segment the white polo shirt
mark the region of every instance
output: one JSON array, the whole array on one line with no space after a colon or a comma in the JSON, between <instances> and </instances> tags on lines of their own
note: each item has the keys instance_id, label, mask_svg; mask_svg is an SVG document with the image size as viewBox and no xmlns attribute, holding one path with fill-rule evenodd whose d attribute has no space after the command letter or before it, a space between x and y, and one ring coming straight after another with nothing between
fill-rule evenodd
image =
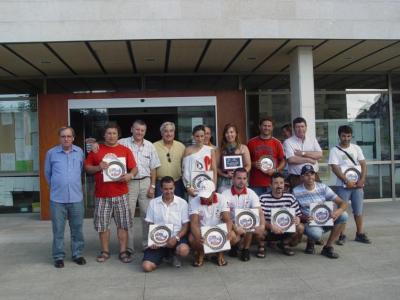
<instances>
[{"instance_id":1,"label":"white polo shirt","mask_svg":"<svg viewBox=\"0 0 400 300\"><path fill-rule=\"evenodd\" d=\"M217 203L213 203L210 205L201 205L201 201L199 196L192 198L189 203L189 215L193 215L195 214L199 215L200 226L214 226L218 224L222 223L221 216L222 212L229 212L229 209L227 205L227 201L225 197L221 194L215 193L217 199Z\"/></svg>"},{"instance_id":2,"label":"white polo shirt","mask_svg":"<svg viewBox=\"0 0 400 300\"><path fill-rule=\"evenodd\" d=\"M235 209L237 208L241 209L252 208L258 208L260 207L260 203L258 195L252 190L246 187L240 194L237 194L235 190L231 187L223 192L222 194L227 200L227 204L231 214L231 219L234 220L235 218Z\"/></svg>"},{"instance_id":3,"label":"white polo shirt","mask_svg":"<svg viewBox=\"0 0 400 300\"><path fill-rule=\"evenodd\" d=\"M293 136L285 140L283 145L286 159L295 156L295 150L304 151L318 151L323 152L318 142L315 137L310 137L306 136L304 140L294 135ZM288 174L299 175L301 174L301 170L303 166L310 163L298 164L292 164L288 162ZM318 161L313 166L316 173L319 169Z\"/></svg>"},{"instance_id":4,"label":"white polo shirt","mask_svg":"<svg viewBox=\"0 0 400 300\"><path fill-rule=\"evenodd\" d=\"M137 164L138 172L135 178L137 179L145 177L149 177L151 170L155 169L160 166L160 161L157 153L155 148L153 144L147 140L144 139L142 144L139 146L134 143L133 137L129 137L127 138L123 138L118 141L118 143L127 147L131 150L133 154Z\"/></svg>"},{"instance_id":5,"label":"white polo shirt","mask_svg":"<svg viewBox=\"0 0 400 300\"><path fill-rule=\"evenodd\" d=\"M358 145L354 144L350 144L348 148L341 148L345 151L353 158L357 165L352 162L344 152L340 151L337 147L333 147L330 151L328 165L338 165L342 169L353 168L357 168L361 173L361 168L359 162L365 160L362 150ZM335 173L334 175L336 178L336 186L342 186L343 184L342 180L336 177Z\"/></svg>"},{"instance_id":6,"label":"white polo shirt","mask_svg":"<svg viewBox=\"0 0 400 300\"><path fill-rule=\"evenodd\" d=\"M162 200L162 196L152 199L149 203L145 220L147 222L160 225L169 224L173 224L173 235L177 235L181 229L182 225L189 222L188 205L186 201L178 196L174 196L173 201L168 205Z\"/></svg>"}]
</instances>

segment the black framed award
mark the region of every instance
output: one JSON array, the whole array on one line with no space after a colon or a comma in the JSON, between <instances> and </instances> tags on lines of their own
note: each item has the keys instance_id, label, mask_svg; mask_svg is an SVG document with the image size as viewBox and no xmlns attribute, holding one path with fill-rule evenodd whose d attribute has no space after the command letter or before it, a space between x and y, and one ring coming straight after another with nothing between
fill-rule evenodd
<instances>
[{"instance_id":1,"label":"black framed award","mask_svg":"<svg viewBox=\"0 0 400 300\"><path fill-rule=\"evenodd\" d=\"M150 226L149 224L148 242L148 246L157 245L155 246L161 247L165 246L168 240L171 236L173 231L173 224L167 224L161 225L151 224Z\"/></svg>"},{"instance_id":2,"label":"black framed award","mask_svg":"<svg viewBox=\"0 0 400 300\"><path fill-rule=\"evenodd\" d=\"M252 232L256 229L254 228L260 225L259 212L259 210L257 209L235 209L235 223L236 225L241 227L242 228L247 232Z\"/></svg>"},{"instance_id":3,"label":"black framed award","mask_svg":"<svg viewBox=\"0 0 400 300\"><path fill-rule=\"evenodd\" d=\"M327 201L323 202L319 202L311 203L310 206L310 215L312 219L309 224L311 226L332 226L334 225L332 217L333 207L333 202L331 201Z\"/></svg>"},{"instance_id":4,"label":"black framed award","mask_svg":"<svg viewBox=\"0 0 400 300\"><path fill-rule=\"evenodd\" d=\"M222 167L224 171L228 171L237 169L238 168L243 168L244 164L243 163L243 156L241 155L223 155L222 158Z\"/></svg>"},{"instance_id":5,"label":"black framed award","mask_svg":"<svg viewBox=\"0 0 400 300\"><path fill-rule=\"evenodd\" d=\"M279 228L284 232L296 232L295 219L295 210L296 209L292 208L280 207L282 208L272 208L271 211L271 223Z\"/></svg>"}]
</instances>

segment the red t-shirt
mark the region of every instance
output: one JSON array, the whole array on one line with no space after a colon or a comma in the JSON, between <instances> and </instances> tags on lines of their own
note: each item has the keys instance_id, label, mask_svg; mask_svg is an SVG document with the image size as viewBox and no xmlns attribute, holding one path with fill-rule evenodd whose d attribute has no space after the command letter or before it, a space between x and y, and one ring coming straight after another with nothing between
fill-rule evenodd
<instances>
[{"instance_id":1,"label":"red t-shirt","mask_svg":"<svg viewBox=\"0 0 400 300\"><path fill-rule=\"evenodd\" d=\"M284 158L284 152L282 144L279 140L273 137L269 139L262 139L258 136L249 140L248 147L250 154L252 162L256 162L259 158L265 155L271 156L274 160L276 168L279 164ZM252 167L250 173L249 182L250 186L257 187L269 187L271 184L271 177L254 167Z\"/></svg>"},{"instance_id":2,"label":"red t-shirt","mask_svg":"<svg viewBox=\"0 0 400 300\"><path fill-rule=\"evenodd\" d=\"M97 153L91 152L89 154L85 161L85 165L90 165L95 166L99 165L105 155L109 153L113 153L118 157L125 157L126 161L126 165L128 172L132 169L136 167L136 162L132 153L130 149L122 145L118 145L114 147L110 147L102 144L99 145L99 150ZM103 175L102 171L98 171L100 172L95 173L95 196L98 197L104 198L120 196L128 193L128 184L125 182L103 182Z\"/></svg>"}]
</instances>

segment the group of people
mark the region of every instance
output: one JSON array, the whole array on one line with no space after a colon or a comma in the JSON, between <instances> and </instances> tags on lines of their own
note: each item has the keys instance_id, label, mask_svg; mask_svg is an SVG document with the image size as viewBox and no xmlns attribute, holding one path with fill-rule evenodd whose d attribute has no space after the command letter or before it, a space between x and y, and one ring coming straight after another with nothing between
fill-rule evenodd
<instances>
[{"instance_id":1,"label":"group of people","mask_svg":"<svg viewBox=\"0 0 400 300\"><path fill-rule=\"evenodd\" d=\"M142 120L136 120L131 127L132 136L120 139L121 131L116 123L108 123L104 129L104 142L92 144L90 154L85 158L82 149L73 144L75 136L74 129L68 126L58 129L59 144L48 151L45 160L45 175L50 188L50 202L53 233L53 259L55 268L65 267L64 232L67 219L71 230L71 244L72 260L82 266L87 262L83 256L84 239L82 232L83 217L82 170L95 177L95 201L94 226L99 235L101 249L96 259L100 264L110 258L109 240L111 218L115 220L119 244L119 259L125 263L130 263L135 252L133 223L136 207L139 206L142 228L143 270L147 272L153 271L164 261L169 261L177 267L181 266L180 258L189 255L191 248L194 254L193 266L200 267L208 256L219 266L225 266L227 262L222 251L213 255L205 255L201 227L226 223L226 238L230 243L229 256L238 257L244 262L250 259L250 247L253 241L257 244L256 258L265 258L266 244L277 247L286 255L295 255L294 247L301 242L303 234L307 236L306 254L315 254L315 244L323 245L321 254L330 258L339 258L332 244L342 245L347 241L344 232L347 219L346 209L350 200L357 230L355 240L364 243L371 243L363 229L363 192L367 171L365 160L361 148L351 142L353 130L347 125L340 126L338 132L339 144L330 150L329 163L337 179L334 190L319 181L318 162L322 157L322 151L316 138L306 135L307 121L299 116L288 126L281 129L288 132L283 143L273 136L274 122L270 117L259 121L259 135L249 140L247 145L241 143L236 125L228 124L224 127L220 147L213 146L210 141L211 129L201 124L192 128L193 144L187 147L175 139L175 123L165 122L160 126L161 139L153 144L145 138L147 126ZM333 226L311 226L310 204L332 200L335 208L332 212ZM285 232L271 221L272 209L281 207L293 208L295 212L294 220L295 232ZM173 228L170 236L164 246L148 245L148 229L150 224L172 224ZM235 223L235 209L252 209L258 212L259 224L250 232ZM105 180L104 174L113 158L124 159L126 172L112 181ZM231 156L241 157L239 165L235 168L226 168L226 158ZM347 168L359 169L358 181L349 180L346 175ZM321 235L330 230L329 238L324 242Z\"/></svg>"}]
</instances>

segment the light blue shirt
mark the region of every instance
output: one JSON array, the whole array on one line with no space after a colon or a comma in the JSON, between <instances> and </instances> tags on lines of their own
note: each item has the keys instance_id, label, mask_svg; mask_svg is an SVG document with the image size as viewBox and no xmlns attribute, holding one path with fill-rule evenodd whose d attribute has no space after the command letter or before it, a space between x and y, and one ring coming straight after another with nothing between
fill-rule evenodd
<instances>
[{"instance_id":1,"label":"light blue shirt","mask_svg":"<svg viewBox=\"0 0 400 300\"><path fill-rule=\"evenodd\" d=\"M84 155L82 150L79 146L72 145L72 150L68 153L63 150L61 144L52 148L47 152L45 160L45 176L50 188L50 200L59 203L71 203L83 201L82 184L81 178L84 160Z\"/></svg>"},{"instance_id":2,"label":"light blue shirt","mask_svg":"<svg viewBox=\"0 0 400 300\"><path fill-rule=\"evenodd\" d=\"M323 183L315 182L315 186L314 190L307 190L303 184L296 186L293 190L293 194L299 203L301 211L305 215L309 216L310 212L310 203L320 202L327 201L334 201L337 197L336 193L332 191L332 189Z\"/></svg>"}]
</instances>

